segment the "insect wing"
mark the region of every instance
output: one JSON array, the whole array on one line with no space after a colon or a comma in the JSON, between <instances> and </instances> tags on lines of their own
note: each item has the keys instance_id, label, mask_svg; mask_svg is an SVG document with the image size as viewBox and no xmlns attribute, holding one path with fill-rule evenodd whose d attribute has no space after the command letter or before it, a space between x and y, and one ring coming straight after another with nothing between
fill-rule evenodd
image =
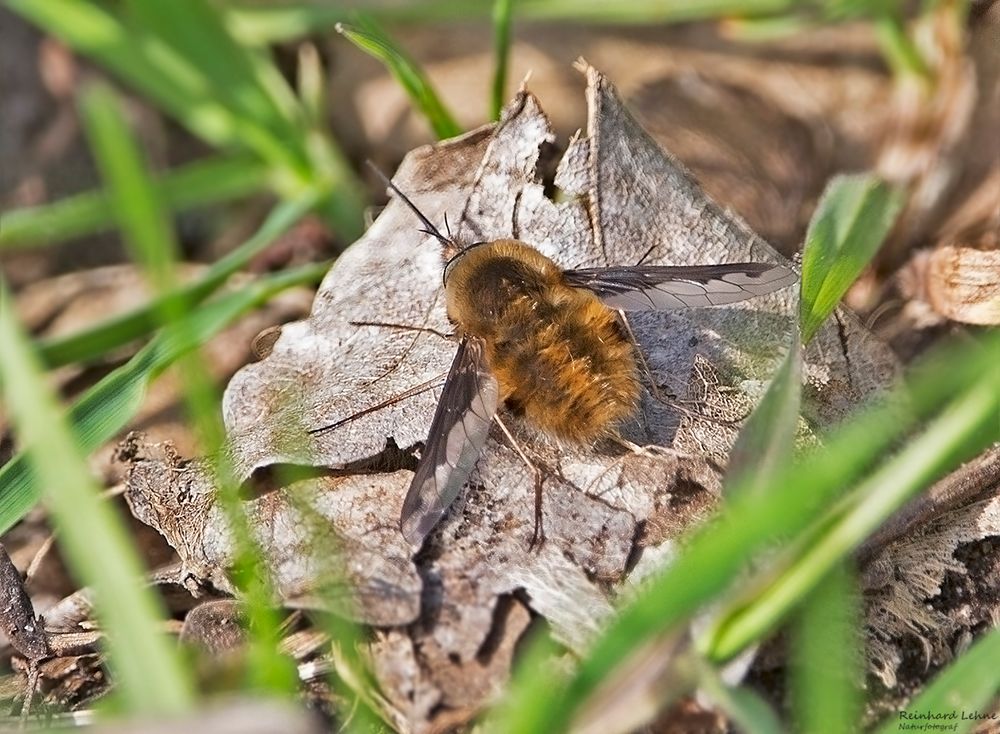
<instances>
[{"instance_id":1,"label":"insect wing","mask_svg":"<svg viewBox=\"0 0 1000 734\"><path fill-rule=\"evenodd\" d=\"M403 535L414 546L420 545L454 500L467 480L486 441L498 401L498 385L485 364L482 342L472 339L463 339L449 373L433 419L424 450L403 505L400 522Z\"/></svg>"},{"instance_id":2,"label":"insect wing","mask_svg":"<svg viewBox=\"0 0 1000 734\"><path fill-rule=\"evenodd\" d=\"M631 266L566 270L564 276L568 285L593 291L607 306L628 311L635 311L709 307L729 304L771 292L794 283L798 277L787 267L755 263L739 263L701 266Z\"/></svg>"}]
</instances>

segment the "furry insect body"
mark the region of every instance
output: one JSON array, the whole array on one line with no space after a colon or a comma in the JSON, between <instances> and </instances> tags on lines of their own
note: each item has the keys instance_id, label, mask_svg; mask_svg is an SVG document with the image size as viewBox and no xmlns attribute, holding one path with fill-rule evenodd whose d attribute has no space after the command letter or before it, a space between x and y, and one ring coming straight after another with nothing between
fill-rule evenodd
<instances>
[{"instance_id":1,"label":"furry insect body","mask_svg":"<svg viewBox=\"0 0 1000 734\"><path fill-rule=\"evenodd\" d=\"M615 311L604 305L592 292L567 285L562 268L531 246L515 240L499 240L466 250L449 269L446 282L447 313L463 335L482 340L486 363L498 383L500 400L511 412L556 438L587 444L614 433L617 425L635 412L641 392L635 350Z\"/></svg>"}]
</instances>

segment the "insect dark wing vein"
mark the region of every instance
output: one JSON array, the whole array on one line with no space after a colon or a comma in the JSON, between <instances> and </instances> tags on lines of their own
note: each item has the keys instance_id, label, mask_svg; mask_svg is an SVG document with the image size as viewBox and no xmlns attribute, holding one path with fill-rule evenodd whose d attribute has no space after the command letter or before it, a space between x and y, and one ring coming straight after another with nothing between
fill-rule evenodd
<instances>
[{"instance_id":1,"label":"insect dark wing vein","mask_svg":"<svg viewBox=\"0 0 1000 734\"><path fill-rule=\"evenodd\" d=\"M608 307L630 311L709 307L729 304L768 293L794 283L797 279L795 273L786 267L754 263L696 266L631 266L566 270L564 276L568 285L593 291Z\"/></svg>"},{"instance_id":2,"label":"insect dark wing vein","mask_svg":"<svg viewBox=\"0 0 1000 734\"><path fill-rule=\"evenodd\" d=\"M461 342L447 379L433 419L424 450L403 505L400 526L404 536L411 544L418 546L450 506L467 480L486 441L498 401L498 386L485 364L482 342L467 338Z\"/></svg>"}]
</instances>

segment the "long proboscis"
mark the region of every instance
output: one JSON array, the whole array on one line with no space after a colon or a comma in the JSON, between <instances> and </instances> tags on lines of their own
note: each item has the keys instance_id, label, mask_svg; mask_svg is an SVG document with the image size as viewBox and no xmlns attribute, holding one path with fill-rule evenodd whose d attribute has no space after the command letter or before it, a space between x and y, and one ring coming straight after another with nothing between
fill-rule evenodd
<instances>
[{"instance_id":1,"label":"long proboscis","mask_svg":"<svg viewBox=\"0 0 1000 734\"><path fill-rule=\"evenodd\" d=\"M449 253L457 247L456 243L452 239L441 234L441 233L408 197L369 159L367 164L385 184L387 188L399 197L414 213L423 225L423 229L421 231L434 237L444 246Z\"/></svg>"}]
</instances>

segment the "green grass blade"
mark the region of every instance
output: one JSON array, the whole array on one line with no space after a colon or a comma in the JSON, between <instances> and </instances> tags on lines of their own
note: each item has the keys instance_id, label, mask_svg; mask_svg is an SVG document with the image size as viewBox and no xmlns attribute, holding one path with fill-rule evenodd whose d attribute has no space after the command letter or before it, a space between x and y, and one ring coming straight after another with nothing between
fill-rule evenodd
<instances>
[{"instance_id":1,"label":"green grass blade","mask_svg":"<svg viewBox=\"0 0 1000 734\"><path fill-rule=\"evenodd\" d=\"M94 60L140 91L200 138L226 150L249 150L269 167L269 181L284 197L295 197L312 188L330 194L322 209L348 241L362 232L363 190L341 151L328 139L309 129L306 117L278 70L260 53L238 44L227 29L219 12L202 0L186 0L182 3L126 1L117 12L90 0L8 0L11 9Z\"/></svg>"},{"instance_id":2,"label":"green grass blade","mask_svg":"<svg viewBox=\"0 0 1000 734\"><path fill-rule=\"evenodd\" d=\"M830 182L811 221L806 237L803 253L800 310L800 323L803 342L807 343L836 307L843 295L876 253L891 229L904 202L903 192L870 174L850 176L838 176Z\"/></svg>"},{"instance_id":3,"label":"green grass blade","mask_svg":"<svg viewBox=\"0 0 1000 734\"><path fill-rule=\"evenodd\" d=\"M354 732L382 732L385 707L378 705L378 684L365 653L365 635L359 626L344 615L331 613L311 614L315 624L329 635L334 666L328 679L336 701L338 719L343 722L340 731L350 734ZM314 560L313 575L315 583L311 592L324 602L319 607L335 610L343 605L343 586L351 583L344 575L344 552L339 537L329 532L329 520L323 515L292 486L297 480L295 470L279 467L275 471L276 484L284 488L283 494L297 514L302 532L312 540L308 552ZM386 725L391 723L386 716Z\"/></svg>"},{"instance_id":4,"label":"green grass blade","mask_svg":"<svg viewBox=\"0 0 1000 734\"><path fill-rule=\"evenodd\" d=\"M490 119L498 120L504 103L506 99L506 86L508 71L513 0L494 0L492 17L494 32L494 74L491 94Z\"/></svg>"},{"instance_id":5,"label":"green grass blade","mask_svg":"<svg viewBox=\"0 0 1000 734\"><path fill-rule=\"evenodd\" d=\"M717 699L719 707L725 712L728 719L736 725L737 730L752 734L783 734L784 730L777 715L762 697L748 688L735 688L726 690L725 695Z\"/></svg>"},{"instance_id":6,"label":"green grass blade","mask_svg":"<svg viewBox=\"0 0 1000 734\"><path fill-rule=\"evenodd\" d=\"M179 301L191 308L216 291L232 275L244 267L315 205L318 199L316 194L308 193L299 199L277 205L255 234L244 243L213 264L197 280L130 312L76 333L40 342L38 349L42 361L50 368L73 362L93 360L115 349L152 333L159 325L158 313L162 311L166 298Z\"/></svg>"},{"instance_id":7,"label":"green grass blade","mask_svg":"<svg viewBox=\"0 0 1000 734\"><path fill-rule=\"evenodd\" d=\"M382 29L370 17L362 17L359 21L361 27L339 23L336 27L337 31L360 49L382 62L404 89L413 104L426 118L439 139L454 137L463 131L441 100L428 79L416 63L400 50Z\"/></svg>"},{"instance_id":8,"label":"green grass blade","mask_svg":"<svg viewBox=\"0 0 1000 734\"><path fill-rule=\"evenodd\" d=\"M833 568L811 593L807 595L793 627L789 648L792 660L791 684L797 731L836 734L852 734L862 729L860 720L861 706L859 685L864 680L863 659L859 636L860 632L857 587L853 573L846 563L840 563Z\"/></svg>"},{"instance_id":9,"label":"green grass blade","mask_svg":"<svg viewBox=\"0 0 1000 734\"><path fill-rule=\"evenodd\" d=\"M611 3L603 0L518 0L518 16L528 20L625 25L663 24L718 19L758 19L771 22L773 28L780 22L787 28L794 22L801 24L823 20L834 22L857 18L876 18L899 3L836 2L789 0L620 0ZM457 3L450 0L424 0L420 2L399 2L395 0L346 0L336 3L293 1L271 4L238 0L225 5L226 20L234 34L247 43L260 46L327 32L338 23L349 19L354 11L364 11L385 22L421 24L488 19L492 5L484 2Z\"/></svg>"},{"instance_id":10,"label":"green grass blade","mask_svg":"<svg viewBox=\"0 0 1000 734\"><path fill-rule=\"evenodd\" d=\"M327 91L329 83L319 51L313 43L306 42L300 45L298 51L298 63L297 88L309 125L314 128L326 129L327 125L326 121L329 101Z\"/></svg>"},{"instance_id":11,"label":"green grass blade","mask_svg":"<svg viewBox=\"0 0 1000 734\"><path fill-rule=\"evenodd\" d=\"M83 95L81 112L94 158L106 183L110 202L126 243L134 259L139 262L157 290L166 291L173 289L176 276L174 264L179 250L170 221L149 176L143 156L123 117L118 100L108 87L102 84L90 87ZM164 313L172 303L183 305L171 300L164 303Z\"/></svg>"},{"instance_id":12,"label":"green grass blade","mask_svg":"<svg viewBox=\"0 0 1000 734\"><path fill-rule=\"evenodd\" d=\"M113 228L113 214L106 194L102 191L88 191L45 205L3 212L3 226L0 230L0 250L48 245L76 237ZM155 182L156 194L170 210L179 212L240 198L266 186L268 182L267 168L246 155L202 160L167 172Z\"/></svg>"},{"instance_id":13,"label":"green grass blade","mask_svg":"<svg viewBox=\"0 0 1000 734\"><path fill-rule=\"evenodd\" d=\"M764 43L782 40L794 35L808 32L816 26L816 18L804 15L780 15L776 16L762 16L728 19L726 23L726 34L728 38L741 43Z\"/></svg>"},{"instance_id":14,"label":"green grass blade","mask_svg":"<svg viewBox=\"0 0 1000 734\"><path fill-rule=\"evenodd\" d=\"M604 2L600 0L519 0L519 13L525 17L537 20L571 19L577 22L620 24L647 23L672 23L711 19L728 16L747 17L778 14L796 7L796 0L672 0L620 0L616 2Z\"/></svg>"},{"instance_id":15,"label":"green grass blade","mask_svg":"<svg viewBox=\"0 0 1000 734\"><path fill-rule=\"evenodd\" d=\"M894 12L884 12L876 16L873 28L884 58L897 77L912 76L931 83L933 75L914 40L907 32L902 14Z\"/></svg>"},{"instance_id":16,"label":"green grass blade","mask_svg":"<svg viewBox=\"0 0 1000 734\"><path fill-rule=\"evenodd\" d=\"M697 688L702 692L722 711L737 730L749 734L783 734L785 730L781 723L777 714L772 708L760 695L748 688L727 686L720 678L719 673L702 662Z\"/></svg>"},{"instance_id":17,"label":"green grass blade","mask_svg":"<svg viewBox=\"0 0 1000 734\"><path fill-rule=\"evenodd\" d=\"M44 30L58 37L75 49L94 59L146 94L200 137L216 145L224 147L239 147L250 143L239 134L237 122L231 112L213 98L211 85L203 73L166 44L140 27L125 24L124 19L102 5L84 0L51 0L41 3L30 0L8 0L9 7Z\"/></svg>"},{"instance_id":18,"label":"green grass blade","mask_svg":"<svg viewBox=\"0 0 1000 734\"><path fill-rule=\"evenodd\" d=\"M178 361L185 404L203 455L209 457L218 487L217 498L226 515L235 546L235 561L230 573L246 602L248 638L247 682L251 689L272 693L294 694L299 684L293 662L279 652L281 619L272 602L275 594L261 549L252 538L235 477L224 450L225 434L218 408L219 396L199 351L195 349ZM160 313L166 333L176 332L181 338L189 327L186 317L187 304L168 295L176 292L176 246L146 170L141 153L127 126L116 98L105 87L93 87L83 97L83 116L98 166L106 179L111 200L129 248L159 292L163 307ZM168 24L177 18L160 18Z\"/></svg>"},{"instance_id":19,"label":"green grass blade","mask_svg":"<svg viewBox=\"0 0 1000 734\"><path fill-rule=\"evenodd\" d=\"M926 723L927 719L907 721L902 714L918 715L922 713L952 715L954 719L946 718L933 723L955 728L949 730L962 733L971 731L973 727L992 721L995 726L996 718L975 719L977 713L990 717L991 703L1000 692L1000 666L996 665L1000 657L1000 629L994 629L987 633L942 672L913 700L907 705L905 711L893 715L877 730L878 734L893 734L906 730L900 725L909 723L912 728Z\"/></svg>"},{"instance_id":20,"label":"green grass blade","mask_svg":"<svg viewBox=\"0 0 1000 734\"><path fill-rule=\"evenodd\" d=\"M843 295L875 254L892 226L903 200L901 193L872 175L840 176L831 181L810 224L804 249L800 298L800 325L802 342L807 342L836 307ZM801 342L797 337L794 345L763 399L744 426L732 450L726 482L727 491L738 484L755 494L765 491L777 466L791 459L801 397Z\"/></svg>"},{"instance_id":21,"label":"green grass blade","mask_svg":"<svg viewBox=\"0 0 1000 734\"><path fill-rule=\"evenodd\" d=\"M818 523L818 531L810 532L784 555L784 563L778 563L777 575L752 602L736 604L730 613L721 613L713 629L706 633L703 648L712 660L727 660L772 630L804 595L828 572L903 504L948 471L1000 438L1000 366L986 370L923 432L868 479Z\"/></svg>"},{"instance_id":22,"label":"green grass blade","mask_svg":"<svg viewBox=\"0 0 1000 734\"><path fill-rule=\"evenodd\" d=\"M466 19L484 19L489 17L489 5L479 2L457 3L452 0L423 0L419 2L372 2L368 0L348 0L344 2L332 3L294 2L263 5L251 2L229 2L225 7L226 22L233 34L247 44L261 46L298 39L313 34L321 34L334 28L336 24L354 19L359 11L371 14L386 22L415 23L445 22Z\"/></svg>"},{"instance_id":23,"label":"green grass blade","mask_svg":"<svg viewBox=\"0 0 1000 734\"><path fill-rule=\"evenodd\" d=\"M329 32L336 24L350 19L351 11L340 4L333 5L327 4L297 3L293 5L264 5L228 3L224 10L226 24L232 34L246 44L254 46L265 47L271 44L292 41L317 33Z\"/></svg>"},{"instance_id":24,"label":"green grass blade","mask_svg":"<svg viewBox=\"0 0 1000 734\"><path fill-rule=\"evenodd\" d=\"M41 369L17 323L4 284L0 281L0 349L5 357L0 362L6 401L20 440L27 447L28 457L34 467L67 560L78 580L96 590L96 609L106 635L109 659L121 697L129 711L165 715L182 713L194 705L193 685L176 651L158 627L164 613L142 580L141 564L129 540L124 521L100 496L80 448L62 418L56 400L45 384Z\"/></svg>"},{"instance_id":25,"label":"green grass blade","mask_svg":"<svg viewBox=\"0 0 1000 734\"><path fill-rule=\"evenodd\" d=\"M565 653L565 648L556 643L544 628L539 627L529 633L527 641L521 645L522 649L515 660L514 673L505 695L498 702L487 718L484 728L486 734L529 734L533 731L544 731L527 729L539 718L534 710L525 711L524 706L543 707L536 686L554 682L551 676L542 673L552 671L552 661L559 655ZM557 702L561 692L559 686L548 688ZM564 716L560 721L569 721L568 716Z\"/></svg>"},{"instance_id":26,"label":"green grass blade","mask_svg":"<svg viewBox=\"0 0 1000 734\"><path fill-rule=\"evenodd\" d=\"M385 22L422 23L482 20L489 18L491 5L484 2L457 3L449 0L425 0L421 2L395 2L391 0L349 0L332 4L309 2L284 2L279 5L253 3L244 1L227 3L226 10L227 21L235 34L246 42L260 46L326 32L338 23L349 19L353 11L363 11ZM617 0L611 3L600 0L517 0L519 17L532 20L563 21L579 23L627 24L671 23L732 17L746 18L771 16L786 13L796 7L796 0L658 0Z\"/></svg>"},{"instance_id":27,"label":"green grass blade","mask_svg":"<svg viewBox=\"0 0 1000 734\"><path fill-rule=\"evenodd\" d=\"M686 619L708 601L723 592L742 571L752 554L805 530L880 455L919 420L932 414L954 398L962 412L947 411L934 433L938 437L950 428L966 436L976 423L980 431L972 441L987 442L992 432L982 433L982 383L985 375L995 375L1000 335L988 333L981 344L941 349L933 365L916 374L907 391L901 388L893 401L871 408L832 435L823 451L816 452L798 465L781 467L765 500L738 491L716 521L696 531L674 563L614 619L566 685L561 687L549 667L525 671L515 687L520 693L504 707L510 713L500 730L513 732L560 731L576 709L612 670L641 644ZM905 413L898 407L906 395L909 411ZM974 399L979 410L967 411ZM997 430L995 411L991 431ZM1000 393L994 386L993 403Z\"/></svg>"},{"instance_id":28,"label":"green grass blade","mask_svg":"<svg viewBox=\"0 0 1000 734\"><path fill-rule=\"evenodd\" d=\"M307 181L310 177L310 162L305 147L303 118L293 95L276 71L273 76L266 65L260 63L254 53L236 43L225 27L218 13L203 0L186 0L182 3L125 0L128 18L144 40L155 41L172 52L171 60L176 63L183 62L186 70L196 70L201 82L210 90L216 103L227 110L240 140L266 160L279 165Z\"/></svg>"},{"instance_id":29,"label":"green grass blade","mask_svg":"<svg viewBox=\"0 0 1000 734\"><path fill-rule=\"evenodd\" d=\"M230 114L239 140L273 165L275 185L284 196L298 196L309 190L320 190L329 194L318 207L335 226L341 236L349 241L362 233L363 188L350 167L348 160L330 138L311 127L309 117L277 68L266 55L239 44L229 32L219 11L203 0L187 0L183 3L153 3L142 0L128 0L132 14L148 36L173 50L176 57L193 66L204 77L212 98L220 102Z\"/></svg>"},{"instance_id":30,"label":"green grass blade","mask_svg":"<svg viewBox=\"0 0 1000 734\"><path fill-rule=\"evenodd\" d=\"M801 402L802 356L801 345L797 335L794 342L781 366L773 378L763 398L742 427L731 452L724 487L725 494L731 497L734 487L761 497L766 492L778 470L791 461Z\"/></svg>"},{"instance_id":31,"label":"green grass blade","mask_svg":"<svg viewBox=\"0 0 1000 734\"><path fill-rule=\"evenodd\" d=\"M81 450L86 453L94 450L120 432L139 410L150 383L184 354L205 342L236 319L262 304L279 292L293 286L317 284L329 268L330 262L300 267L262 279L238 291L207 302L188 316L188 327L180 331L174 330L160 334L125 364L110 373L83 394L69 410L69 420ZM0 469L0 534L6 532L32 508L39 498L39 481L24 454L19 454Z\"/></svg>"}]
</instances>

